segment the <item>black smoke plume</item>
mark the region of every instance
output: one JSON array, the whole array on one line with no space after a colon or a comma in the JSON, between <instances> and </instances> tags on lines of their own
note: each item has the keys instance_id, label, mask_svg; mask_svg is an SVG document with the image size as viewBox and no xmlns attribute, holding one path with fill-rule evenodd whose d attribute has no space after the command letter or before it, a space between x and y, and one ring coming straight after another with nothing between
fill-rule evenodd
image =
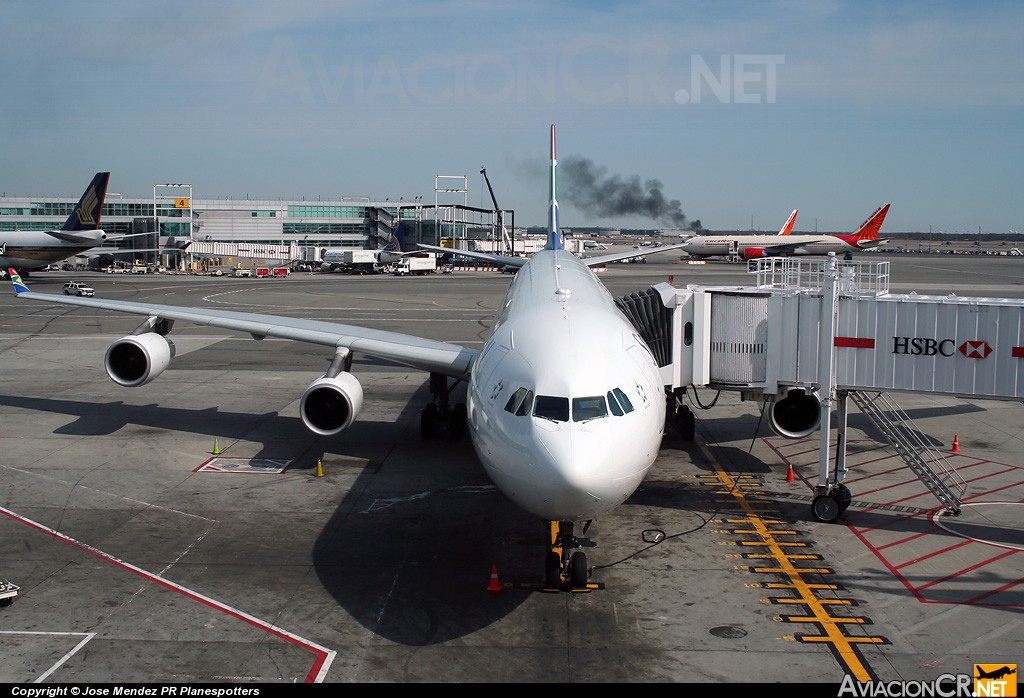
<instances>
[{"instance_id":1,"label":"black smoke plume","mask_svg":"<svg viewBox=\"0 0 1024 698\"><path fill-rule=\"evenodd\" d=\"M689 223L679 201L666 199L661 181L653 178L642 182L639 176L625 178L618 175L607 175L607 170L587 159L577 156L568 156L558 162L559 199L574 206L590 217L611 217L627 215L634 215L665 223L674 228L683 229L688 227L695 230L700 228L699 220Z\"/></svg>"}]
</instances>

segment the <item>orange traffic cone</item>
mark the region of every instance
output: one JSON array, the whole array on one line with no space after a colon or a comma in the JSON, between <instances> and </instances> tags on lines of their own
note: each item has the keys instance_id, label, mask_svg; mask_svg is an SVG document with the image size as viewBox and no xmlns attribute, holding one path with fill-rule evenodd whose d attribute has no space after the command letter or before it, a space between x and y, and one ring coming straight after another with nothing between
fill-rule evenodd
<instances>
[{"instance_id":1,"label":"orange traffic cone","mask_svg":"<svg viewBox=\"0 0 1024 698\"><path fill-rule=\"evenodd\" d=\"M958 438L955 434L952 446L951 452L956 453L960 453L960 447Z\"/></svg>"},{"instance_id":2,"label":"orange traffic cone","mask_svg":"<svg viewBox=\"0 0 1024 698\"><path fill-rule=\"evenodd\" d=\"M786 482L795 482L795 475L794 470L792 464L790 464L788 470L786 477Z\"/></svg>"},{"instance_id":3,"label":"orange traffic cone","mask_svg":"<svg viewBox=\"0 0 1024 698\"><path fill-rule=\"evenodd\" d=\"M498 576L497 571L496 564L493 564L492 567L489 586L487 587L487 591L492 592L497 592L502 590L502 588Z\"/></svg>"}]
</instances>

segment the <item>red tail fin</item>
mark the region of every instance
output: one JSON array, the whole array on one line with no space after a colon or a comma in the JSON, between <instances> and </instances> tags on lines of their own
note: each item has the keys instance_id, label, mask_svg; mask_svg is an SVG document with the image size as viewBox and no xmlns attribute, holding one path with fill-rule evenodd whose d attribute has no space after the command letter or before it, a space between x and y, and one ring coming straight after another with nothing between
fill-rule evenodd
<instances>
[{"instance_id":1,"label":"red tail fin","mask_svg":"<svg viewBox=\"0 0 1024 698\"><path fill-rule=\"evenodd\" d=\"M877 240L879 232L891 204L887 204L877 209L861 226L858 230L849 237L853 240Z\"/></svg>"},{"instance_id":2,"label":"red tail fin","mask_svg":"<svg viewBox=\"0 0 1024 698\"><path fill-rule=\"evenodd\" d=\"M798 211L796 208L790 215L785 224L778 234L781 235L790 235L793 229L797 215Z\"/></svg>"}]
</instances>

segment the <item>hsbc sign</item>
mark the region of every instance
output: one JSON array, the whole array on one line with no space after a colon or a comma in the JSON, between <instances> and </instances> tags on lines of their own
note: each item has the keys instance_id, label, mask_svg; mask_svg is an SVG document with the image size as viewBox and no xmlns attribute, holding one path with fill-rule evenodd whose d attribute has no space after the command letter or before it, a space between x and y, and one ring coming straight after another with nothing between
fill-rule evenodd
<instances>
[{"instance_id":1,"label":"hsbc sign","mask_svg":"<svg viewBox=\"0 0 1024 698\"><path fill-rule=\"evenodd\" d=\"M967 358L976 359L984 359L992 352L992 348L984 340L968 340L957 346L954 339L942 339L918 337L893 337L893 346L892 353L917 356L953 356L957 351Z\"/></svg>"}]
</instances>

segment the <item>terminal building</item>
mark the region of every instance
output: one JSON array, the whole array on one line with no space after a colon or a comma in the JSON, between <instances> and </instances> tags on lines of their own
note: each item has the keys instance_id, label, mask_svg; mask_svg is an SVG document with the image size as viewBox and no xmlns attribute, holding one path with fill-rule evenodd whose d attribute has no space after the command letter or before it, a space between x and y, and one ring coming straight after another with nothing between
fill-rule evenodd
<instances>
[{"instance_id":1,"label":"terminal building","mask_svg":"<svg viewBox=\"0 0 1024 698\"><path fill-rule=\"evenodd\" d=\"M132 235L115 245L138 250L134 255L118 255L118 259L174 268L197 269L236 264L318 264L325 249L379 249L390 243L400 223L402 249L413 250L418 243L511 254L526 252L522 234L516 239L513 211L481 209L467 205L468 189L466 176L435 176L434 203L424 202L420 196L408 201L374 201L366 197L341 196L335 200L254 200L194 198L191 184L153 184L153 198L127 198L108 192L102 208L101 227L110 237ZM46 230L60 227L71 213L78 197L9 197L0 198L0 232L20 230ZM108 266L113 258L93 254L92 261Z\"/></svg>"}]
</instances>

